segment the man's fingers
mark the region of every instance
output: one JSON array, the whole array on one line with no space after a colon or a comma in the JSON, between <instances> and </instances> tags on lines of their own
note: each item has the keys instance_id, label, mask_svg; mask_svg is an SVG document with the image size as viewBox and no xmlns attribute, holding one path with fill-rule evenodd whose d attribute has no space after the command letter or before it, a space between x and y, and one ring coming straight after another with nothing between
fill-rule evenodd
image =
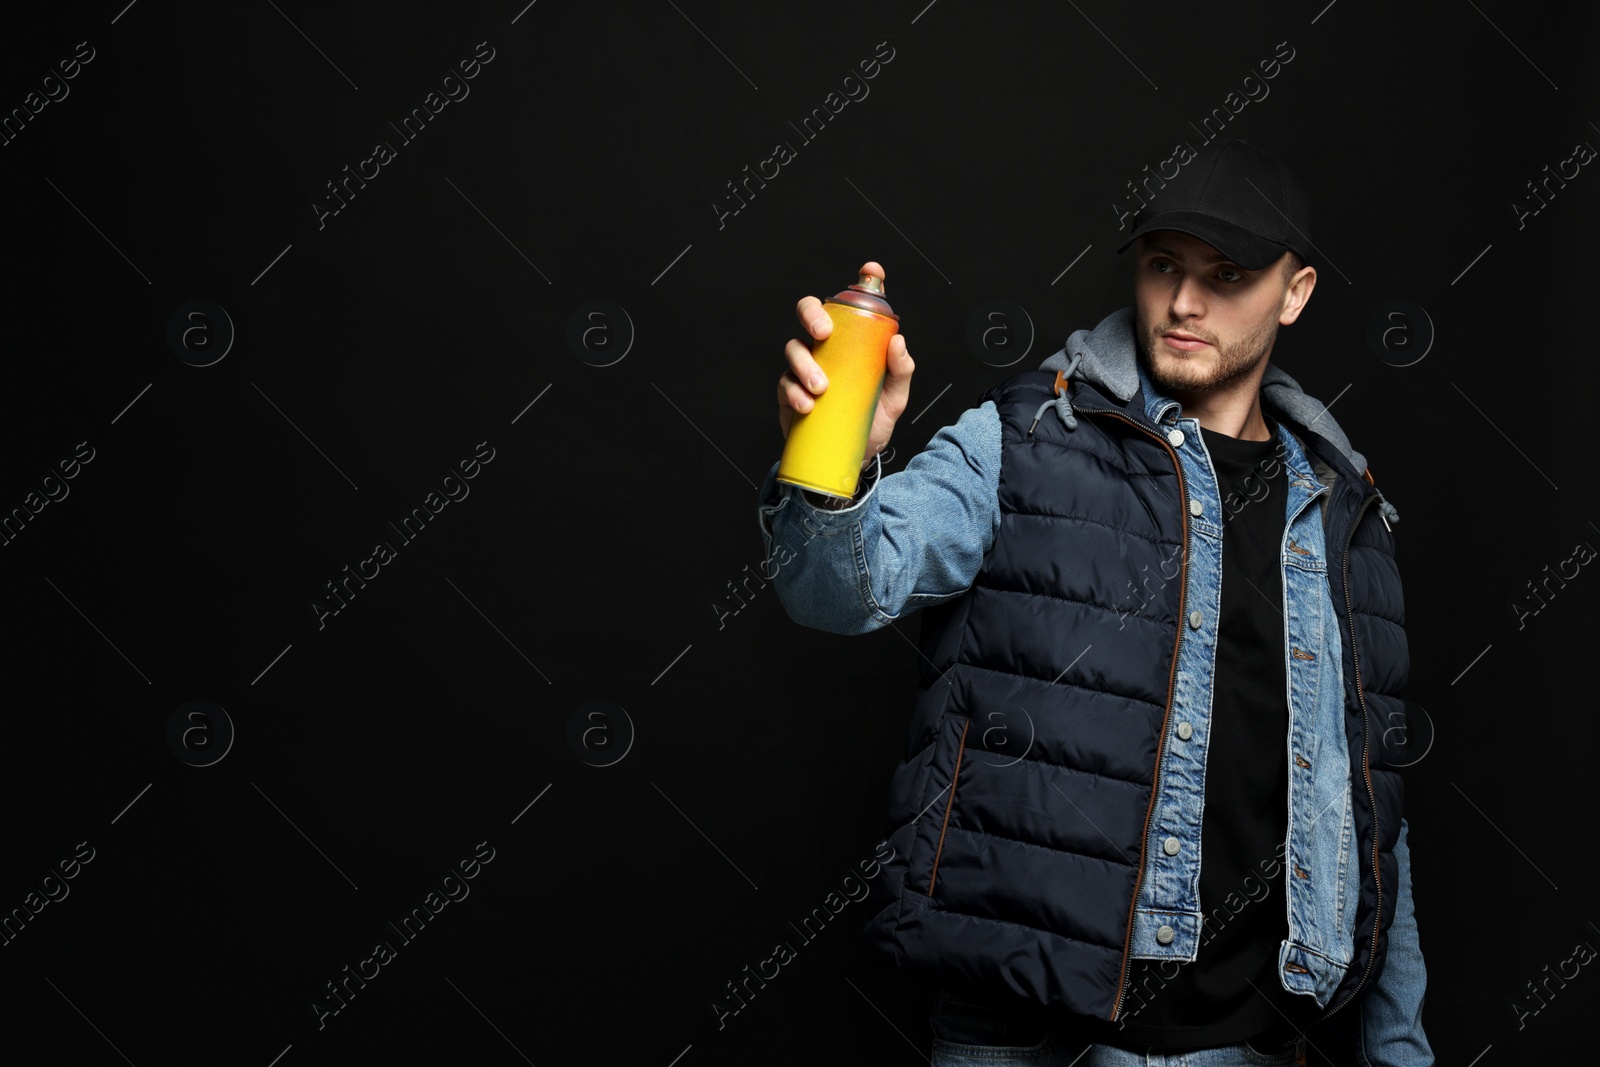
<instances>
[{"instance_id":1,"label":"man's fingers","mask_svg":"<svg viewBox=\"0 0 1600 1067\"><path fill-rule=\"evenodd\" d=\"M786 399L791 409L802 414L811 411L815 403L813 395L798 385L790 383Z\"/></svg>"},{"instance_id":2,"label":"man's fingers","mask_svg":"<svg viewBox=\"0 0 1600 1067\"><path fill-rule=\"evenodd\" d=\"M896 333L890 340L887 357L887 371L884 383L882 402L886 412L897 419L908 403L911 378L914 370L914 364L902 336Z\"/></svg>"},{"instance_id":3,"label":"man's fingers","mask_svg":"<svg viewBox=\"0 0 1600 1067\"><path fill-rule=\"evenodd\" d=\"M789 367L778 380L779 422L786 436L794 415L807 413L815 407L815 398L827 389L828 379L814 357L811 344L805 338L797 337L786 342L785 355ZM908 402L910 378L914 367L903 338L897 334L891 338L887 352L884 408L895 418ZM811 341L823 341L832 334L833 322L820 299L807 295L796 302L796 315ZM885 271L877 261L866 261L859 272L885 279Z\"/></svg>"},{"instance_id":4,"label":"man's fingers","mask_svg":"<svg viewBox=\"0 0 1600 1067\"><path fill-rule=\"evenodd\" d=\"M786 344L785 352L790 368L789 373L795 382L805 384L812 393L820 393L826 388L827 379L819 364L815 360L811 351L801 339L793 338Z\"/></svg>"},{"instance_id":5,"label":"man's fingers","mask_svg":"<svg viewBox=\"0 0 1600 1067\"><path fill-rule=\"evenodd\" d=\"M808 296L803 298L797 303L796 310L797 317L813 339L823 340L831 334L832 320L823 309L822 302L816 297Z\"/></svg>"},{"instance_id":6,"label":"man's fingers","mask_svg":"<svg viewBox=\"0 0 1600 1067\"><path fill-rule=\"evenodd\" d=\"M886 360L886 371L890 379L909 378L915 368L903 335L896 333L889 341Z\"/></svg>"},{"instance_id":7,"label":"man's fingers","mask_svg":"<svg viewBox=\"0 0 1600 1067\"><path fill-rule=\"evenodd\" d=\"M777 391L780 407L786 407L802 413L809 411L814 405L814 398L811 392L801 386L790 373L786 372L779 379Z\"/></svg>"}]
</instances>

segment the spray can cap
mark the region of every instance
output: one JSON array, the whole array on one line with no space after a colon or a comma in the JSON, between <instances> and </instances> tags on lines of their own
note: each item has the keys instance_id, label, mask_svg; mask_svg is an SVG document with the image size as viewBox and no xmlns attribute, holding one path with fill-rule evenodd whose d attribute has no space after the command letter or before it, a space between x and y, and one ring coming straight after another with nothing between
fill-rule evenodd
<instances>
[{"instance_id":1,"label":"spray can cap","mask_svg":"<svg viewBox=\"0 0 1600 1067\"><path fill-rule=\"evenodd\" d=\"M898 322L898 318L884 296L884 281L879 276L864 272L859 275L859 281L829 298L825 302L838 303L847 305L886 317Z\"/></svg>"}]
</instances>

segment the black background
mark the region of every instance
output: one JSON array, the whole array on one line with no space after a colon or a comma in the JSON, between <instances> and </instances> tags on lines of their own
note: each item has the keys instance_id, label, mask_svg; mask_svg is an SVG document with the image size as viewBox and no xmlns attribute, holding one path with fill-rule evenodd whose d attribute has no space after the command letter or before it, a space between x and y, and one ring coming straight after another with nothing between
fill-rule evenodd
<instances>
[{"instance_id":1,"label":"black background","mask_svg":"<svg viewBox=\"0 0 1600 1067\"><path fill-rule=\"evenodd\" d=\"M773 394L799 296L831 294L877 258L918 368L887 470L897 470L985 389L1132 300L1114 203L1286 41L1294 56L1226 128L1289 161L1315 204L1320 283L1273 357L1332 408L1395 507L1413 665L1409 697L1427 711L1408 788L1416 909L1429 972L1426 1030L1442 1063L1531 1063L1575 1049L1600 987L1587 967L1535 1006L1524 986L1600 938L1593 907L1593 565L1518 620L1527 585L1600 538L1594 476L1593 256L1600 192L1592 163L1520 222L1512 199L1600 132L1592 59L1598 21L1510 3L975 4L971 2L754 5L715 1L213 5L115 1L9 16L0 47L0 106L9 115L84 40L95 57L0 149L8 258L3 514L21 513L0 553L7 612L4 915L83 841L95 857L1 947L4 1063L705 1063L922 1062L927 991L859 955L854 904L720 1029L711 1001L873 851L911 703L918 618L853 640L798 627L751 575L762 562L754 490L781 450ZM320 1028L312 1002L482 841L495 851L469 888ZM169 318L191 299L223 307L237 335L222 360L197 368L166 342ZM494 456L410 545L389 529L483 443ZM997 298L1026 308L1035 337L1013 322L1004 369L965 344L972 311ZM494 57L409 145L391 129L482 43ZM894 55L811 143L791 130L883 43ZM322 625L311 603L382 539L398 556ZM321 226L313 204L382 139L397 156ZM191 699L221 706L237 735L220 761L221 718L174 750L167 723ZM781 140L798 154L735 215L715 206ZM1375 311L1396 299L1424 310L1402 321L1387 350L1366 342ZM588 346L568 343L574 314L596 299L612 305ZM94 452L70 481L41 482L82 441ZM214 351L223 327L209 318L188 353Z\"/></svg>"}]
</instances>

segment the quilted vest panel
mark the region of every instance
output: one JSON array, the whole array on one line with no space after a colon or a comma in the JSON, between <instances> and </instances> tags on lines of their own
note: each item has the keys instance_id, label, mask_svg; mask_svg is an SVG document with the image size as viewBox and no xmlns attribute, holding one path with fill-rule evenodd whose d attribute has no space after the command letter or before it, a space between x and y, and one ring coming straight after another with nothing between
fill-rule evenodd
<instances>
[{"instance_id":1,"label":"quilted vest panel","mask_svg":"<svg viewBox=\"0 0 1600 1067\"><path fill-rule=\"evenodd\" d=\"M906 751L891 777L888 840L895 854L873 886L868 942L897 964L1107 1019L1117 999L1178 641L1187 528L1174 451L1148 427L1140 396L1123 405L1081 381L1070 388L1078 428L1068 431L1051 411L1028 433L1037 406L1051 395L1054 373L1033 369L1003 381L981 395L999 406L1002 437L999 533L966 593L922 612L918 683ZM1345 615L1342 568L1330 565L1330 583L1341 619L1353 619L1358 650L1345 641L1346 720L1363 875L1354 961L1332 1007L1376 981L1394 908L1392 890L1378 903L1370 867L1392 888L1401 798L1399 775L1385 768L1385 756L1403 762L1396 749L1364 751L1370 724L1404 725L1405 643L1392 539L1369 506L1351 540L1350 614ZM1371 492L1328 441L1292 425L1293 432L1338 476L1326 515L1330 549L1351 535L1351 521ZM1356 690L1354 656L1360 656L1362 692ZM1371 835L1376 800L1380 840ZM1362 759L1373 768L1368 793Z\"/></svg>"}]
</instances>

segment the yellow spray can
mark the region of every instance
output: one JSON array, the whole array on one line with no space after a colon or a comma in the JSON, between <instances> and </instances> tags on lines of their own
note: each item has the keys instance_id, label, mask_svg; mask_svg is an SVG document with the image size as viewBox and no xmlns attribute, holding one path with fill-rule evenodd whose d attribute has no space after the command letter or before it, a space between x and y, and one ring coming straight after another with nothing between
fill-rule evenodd
<instances>
[{"instance_id":1,"label":"yellow spray can","mask_svg":"<svg viewBox=\"0 0 1600 1067\"><path fill-rule=\"evenodd\" d=\"M858 282L822 302L834 326L828 338L816 343L811 353L829 382L823 393L815 397L812 411L796 414L790 426L776 480L827 495L849 499L855 494L886 372L888 343L898 329L899 320L883 295L883 282L876 275L862 273Z\"/></svg>"}]
</instances>

